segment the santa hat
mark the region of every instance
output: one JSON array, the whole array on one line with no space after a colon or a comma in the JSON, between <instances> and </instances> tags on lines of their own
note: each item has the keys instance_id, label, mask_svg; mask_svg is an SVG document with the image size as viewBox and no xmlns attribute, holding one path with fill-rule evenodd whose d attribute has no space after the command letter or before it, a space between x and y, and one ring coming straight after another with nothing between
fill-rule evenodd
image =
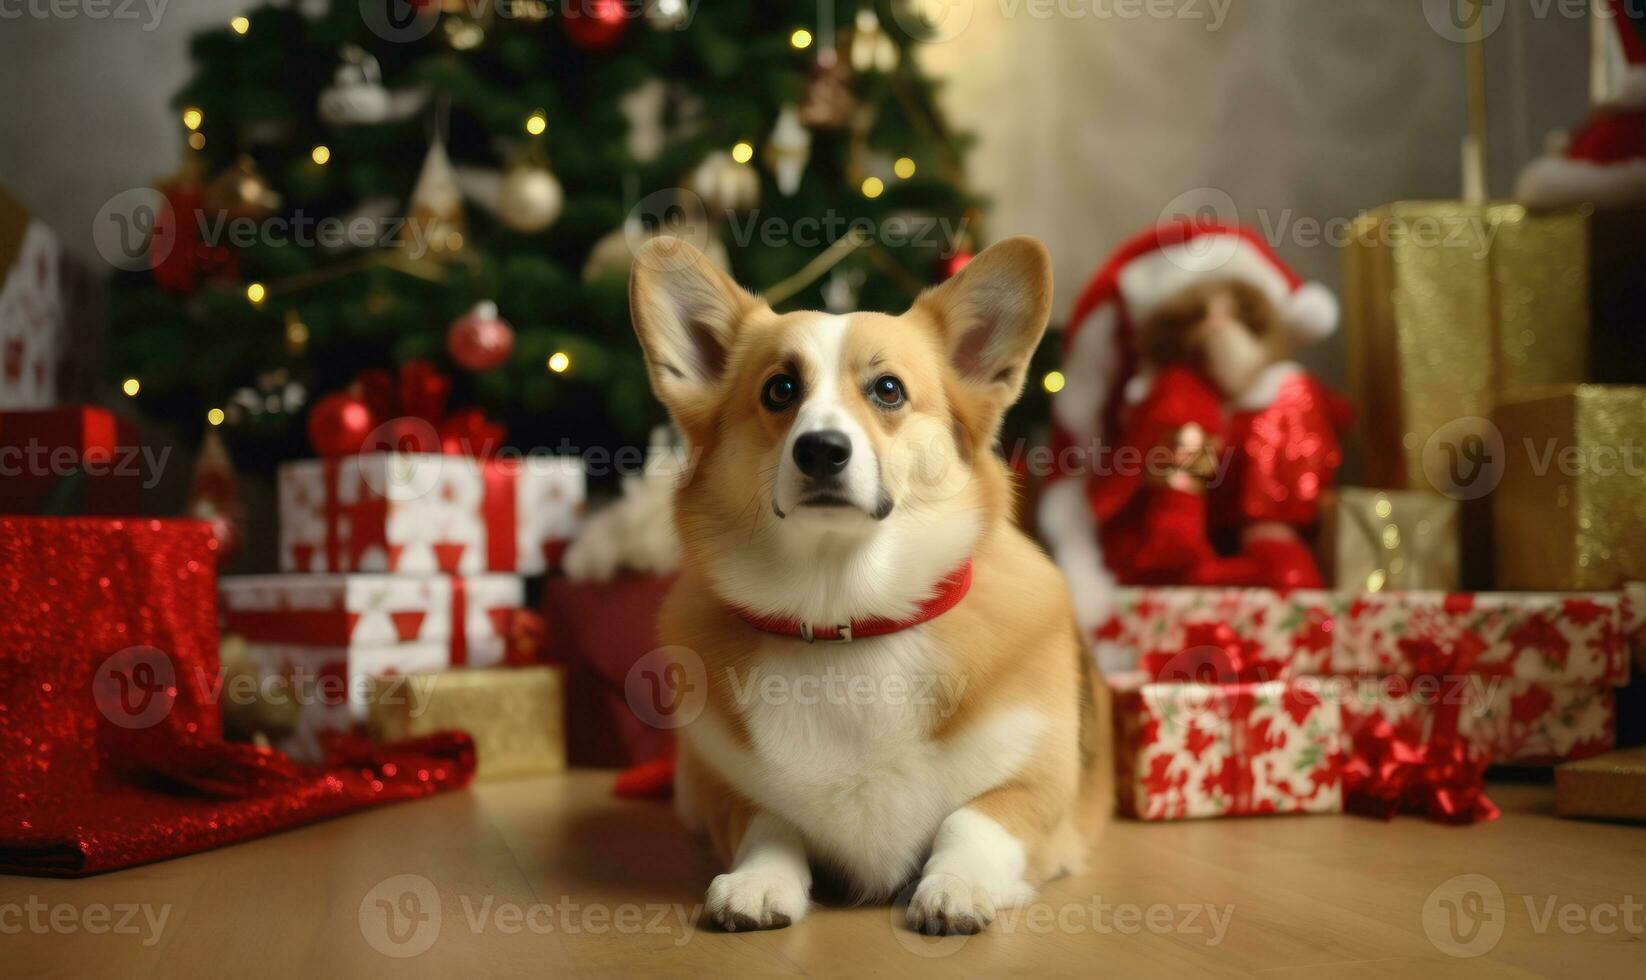
<instances>
[{"instance_id":1,"label":"santa hat","mask_svg":"<svg viewBox=\"0 0 1646 980\"><path fill-rule=\"evenodd\" d=\"M1164 303L1187 288L1215 281L1234 280L1250 284L1274 302L1287 333L1302 342L1318 341L1336 330L1339 310L1335 296L1321 284L1305 282L1250 228L1183 218L1146 229L1121 245L1105 262L1078 299L1065 331L1062 371L1066 384L1053 398L1053 446L1061 459L1065 447L1087 445L1113 430L1134 370L1135 330ZM1051 475L1039 509L1039 526L1069 580L1081 626L1089 631L1105 619L1112 578L1102 566L1094 518L1086 494L1086 480L1058 470Z\"/></svg>"},{"instance_id":2,"label":"santa hat","mask_svg":"<svg viewBox=\"0 0 1646 980\"><path fill-rule=\"evenodd\" d=\"M1583 203L1614 207L1646 201L1646 8L1636 0L1609 0L1612 14L1595 18L1599 42L1593 57L1612 67L1608 91L1597 97L1593 114L1575 134L1554 133L1547 153L1529 164L1520 175L1515 197L1532 209L1548 209Z\"/></svg>"}]
</instances>

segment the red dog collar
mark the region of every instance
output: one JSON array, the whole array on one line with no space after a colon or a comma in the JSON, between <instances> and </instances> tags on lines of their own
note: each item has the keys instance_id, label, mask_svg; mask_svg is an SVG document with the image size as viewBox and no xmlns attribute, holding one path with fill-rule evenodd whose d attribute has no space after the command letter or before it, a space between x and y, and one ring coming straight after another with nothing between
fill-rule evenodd
<instances>
[{"instance_id":1,"label":"red dog collar","mask_svg":"<svg viewBox=\"0 0 1646 980\"><path fill-rule=\"evenodd\" d=\"M922 604L913 616L904 620L891 620L875 617L837 625L821 627L789 617L762 616L740 609L735 611L743 620L756 629L773 634L801 639L807 642L848 643L858 639L887 635L929 622L956 606L968 594L973 578L972 562L968 561L940 582L936 594Z\"/></svg>"}]
</instances>

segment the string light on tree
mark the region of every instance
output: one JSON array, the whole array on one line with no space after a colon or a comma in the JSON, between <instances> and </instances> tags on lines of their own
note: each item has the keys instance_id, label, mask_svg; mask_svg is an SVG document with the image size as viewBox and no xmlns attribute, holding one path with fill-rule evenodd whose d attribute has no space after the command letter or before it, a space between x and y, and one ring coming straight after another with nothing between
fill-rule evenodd
<instances>
[{"instance_id":1,"label":"string light on tree","mask_svg":"<svg viewBox=\"0 0 1646 980\"><path fill-rule=\"evenodd\" d=\"M243 36L248 33L250 25L249 19L244 16L236 16L230 22L230 27L236 33Z\"/></svg>"},{"instance_id":2,"label":"string light on tree","mask_svg":"<svg viewBox=\"0 0 1646 980\"><path fill-rule=\"evenodd\" d=\"M207 412L207 420L208 424L214 427L222 425L225 420L225 413L223 409L214 407Z\"/></svg>"},{"instance_id":3,"label":"string light on tree","mask_svg":"<svg viewBox=\"0 0 1646 980\"><path fill-rule=\"evenodd\" d=\"M898 178L906 180L912 177L916 172L916 164L910 157L899 157L894 164L894 172Z\"/></svg>"},{"instance_id":4,"label":"string light on tree","mask_svg":"<svg viewBox=\"0 0 1646 980\"><path fill-rule=\"evenodd\" d=\"M1060 391L1065 387L1066 381L1065 376L1059 371L1054 370L1047 373L1044 377L1042 383L1044 389L1049 393L1055 394Z\"/></svg>"},{"instance_id":5,"label":"string light on tree","mask_svg":"<svg viewBox=\"0 0 1646 980\"><path fill-rule=\"evenodd\" d=\"M182 121L186 128L191 131L195 131L199 129L203 122L203 111L196 107L188 107L183 110L182 115Z\"/></svg>"},{"instance_id":6,"label":"string light on tree","mask_svg":"<svg viewBox=\"0 0 1646 980\"><path fill-rule=\"evenodd\" d=\"M197 131L191 133L188 138L188 144L190 148L197 151L203 149L207 143L203 133Z\"/></svg>"},{"instance_id":7,"label":"string light on tree","mask_svg":"<svg viewBox=\"0 0 1646 980\"><path fill-rule=\"evenodd\" d=\"M331 151L327 145L316 145L311 152L311 158L315 164L323 166L329 162L331 158Z\"/></svg>"},{"instance_id":8,"label":"string light on tree","mask_svg":"<svg viewBox=\"0 0 1646 980\"><path fill-rule=\"evenodd\" d=\"M285 323L285 341L288 351L295 356L300 356L306 351L310 337L310 329L295 310L286 312Z\"/></svg>"},{"instance_id":9,"label":"string light on tree","mask_svg":"<svg viewBox=\"0 0 1646 980\"><path fill-rule=\"evenodd\" d=\"M740 164L746 164L752 159L754 151L752 145L745 141L740 141L733 146L731 154L734 161Z\"/></svg>"},{"instance_id":10,"label":"string light on tree","mask_svg":"<svg viewBox=\"0 0 1646 980\"><path fill-rule=\"evenodd\" d=\"M562 374L569 370L571 363L569 355L562 351L557 351L551 355L548 359L547 365L550 371L557 374Z\"/></svg>"},{"instance_id":11,"label":"string light on tree","mask_svg":"<svg viewBox=\"0 0 1646 980\"><path fill-rule=\"evenodd\" d=\"M246 294L247 298L254 306L258 306L262 304L266 298L267 294L266 286L259 282L252 282L246 288Z\"/></svg>"},{"instance_id":12,"label":"string light on tree","mask_svg":"<svg viewBox=\"0 0 1646 980\"><path fill-rule=\"evenodd\" d=\"M128 377L123 382L121 387L124 394L130 397L135 397L139 394L141 386L139 380L134 377Z\"/></svg>"},{"instance_id":13,"label":"string light on tree","mask_svg":"<svg viewBox=\"0 0 1646 980\"><path fill-rule=\"evenodd\" d=\"M865 179L862 183L861 188L863 194L866 198L873 199L880 197L884 191L884 183L879 177L871 176Z\"/></svg>"},{"instance_id":14,"label":"string light on tree","mask_svg":"<svg viewBox=\"0 0 1646 980\"><path fill-rule=\"evenodd\" d=\"M547 125L546 117L543 112L539 111L529 116L525 123L525 131L530 135L535 137L543 135L546 131Z\"/></svg>"},{"instance_id":15,"label":"string light on tree","mask_svg":"<svg viewBox=\"0 0 1646 980\"><path fill-rule=\"evenodd\" d=\"M793 31L790 37L790 43L792 47L798 50L802 50L807 48L812 44L813 36L810 31L800 28Z\"/></svg>"}]
</instances>

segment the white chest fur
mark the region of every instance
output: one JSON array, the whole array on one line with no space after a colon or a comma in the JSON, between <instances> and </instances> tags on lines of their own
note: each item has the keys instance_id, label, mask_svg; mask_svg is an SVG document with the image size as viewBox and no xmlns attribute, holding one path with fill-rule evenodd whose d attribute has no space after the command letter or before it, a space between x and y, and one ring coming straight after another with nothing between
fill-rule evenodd
<instances>
[{"instance_id":1,"label":"white chest fur","mask_svg":"<svg viewBox=\"0 0 1646 980\"><path fill-rule=\"evenodd\" d=\"M865 898L885 897L916 874L944 817L988 789L1008 781L1022 767L1046 729L1046 718L1030 709L1005 705L981 714L972 705L982 692L970 689L972 681L934 650L923 629L842 645L808 645L773 638L747 670L731 670L716 682L726 684L749 737L747 747L735 740L722 719L707 713L683 731L696 751L747 798L798 827L814 860L842 870ZM968 715L957 729L943 730L965 702Z\"/></svg>"}]
</instances>

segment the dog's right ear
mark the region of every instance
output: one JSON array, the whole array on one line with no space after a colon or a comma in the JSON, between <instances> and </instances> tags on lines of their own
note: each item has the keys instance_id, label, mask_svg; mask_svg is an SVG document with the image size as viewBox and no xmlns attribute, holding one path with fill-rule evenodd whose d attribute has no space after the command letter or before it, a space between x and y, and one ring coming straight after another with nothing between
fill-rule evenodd
<instances>
[{"instance_id":1,"label":"dog's right ear","mask_svg":"<svg viewBox=\"0 0 1646 980\"><path fill-rule=\"evenodd\" d=\"M653 390L690 439L708 421L723 382L733 342L745 319L763 307L761 301L741 288L688 241L662 235L647 242L638 253L631 273L630 298L633 325L643 350Z\"/></svg>"}]
</instances>

